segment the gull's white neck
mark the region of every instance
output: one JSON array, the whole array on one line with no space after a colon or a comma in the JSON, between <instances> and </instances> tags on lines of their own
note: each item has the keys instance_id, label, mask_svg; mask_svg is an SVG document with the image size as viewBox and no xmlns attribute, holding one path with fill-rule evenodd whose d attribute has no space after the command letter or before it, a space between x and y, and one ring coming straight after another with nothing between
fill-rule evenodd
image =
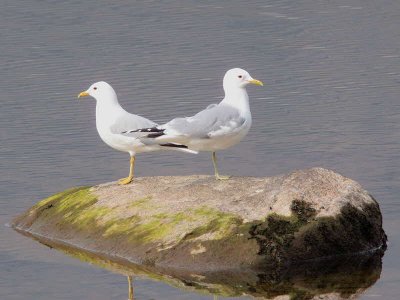
<instances>
[{"instance_id":1,"label":"gull's white neck","mask_svg":"<svg viewBox=\"0 0 400 300\"><path fill-rule=\"evenodd\" d=\"M107 92L103 95L99 95L96 99L96 121L98 127L100 124L107 125L114 123L116 118L123 110L118 101L118 99L114 91Z\"/></svg>"},{"instance_id":2,"label":"gull's white neck","mask_svg":"<svg viewBox=\"0 0 400 300\"><path fill-rule=\"evenodd\" d=\"M221 103L227 104L236 108L242 112L243 113L245 113L250 112L249 101L248 95L246 89L241 87L230 87L232 86L225 87L224 85L225 96Z\"/></svg>"},{"instance_id":3,"label":"gull's white neck","mask_svg":"<svg viewBox=\"0 0 400 300\"><path fill-rule=\"evenodd\" d=\"M112 107L116 105L119 106L119 104L117 96L114 90L112 89L108 89L110 90L103 91L102 94L96 96L96 99L97 105L100 105L104 107Z\"/></svg>"}]
</instances>

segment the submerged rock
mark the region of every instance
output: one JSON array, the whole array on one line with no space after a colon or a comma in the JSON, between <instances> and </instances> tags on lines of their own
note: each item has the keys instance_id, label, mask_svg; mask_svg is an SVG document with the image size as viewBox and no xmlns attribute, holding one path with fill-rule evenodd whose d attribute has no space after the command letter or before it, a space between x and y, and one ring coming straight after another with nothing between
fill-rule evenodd
<instances>
[{"instance_id":1,"label":"submerged rock","mask_svg":"<svg viewBox=\"0 0 400 300\"><path fill-rule=\"evenodd\" d=\"M313 168L281 176L264 178L237 177L226 181L217 181L211 176L159 177L137 178L131 185L123 186L112 183L91 187L74 188L47 198L13 220L13 226L19 230L108 256L120 257L141 265L164 269L187 270L198 273L223 270L244 269L262 270L273 266L278 267L306 260L351 254L386 248L386 236L382 228L382 219L379 206L372 196L354 181L331 171L320 168Z\"/></svg>"}]
</instances>

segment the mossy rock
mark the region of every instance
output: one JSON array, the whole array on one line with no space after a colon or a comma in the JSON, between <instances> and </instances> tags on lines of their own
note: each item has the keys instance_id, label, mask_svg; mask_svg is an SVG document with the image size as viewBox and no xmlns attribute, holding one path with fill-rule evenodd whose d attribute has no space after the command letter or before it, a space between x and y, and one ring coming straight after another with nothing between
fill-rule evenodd
<instances>
[{"instance_id":1,"label":"mossy rock","mask_svg":"<svg viewBox=\"0 0 400 300\"><path fill-rule=\"evenodd\" d=\"M261 270L273 266L278 267L306 260L351 254L386 248L386 236L382 228L381 214L377 202L356 182L331 171L319 168L315 168L277 177L263 178L233 178L227 181L217 181L208 176L166 177L137 178L131 185L122 186L112 183L91 187L74 188L52 196L40 202L13 221L13 226L19 230L65 243L80 248L110 256L123 258L139 264L163 269L188 270L200 273L213 271L246 269Z\"/></svg>"}]
</instances>

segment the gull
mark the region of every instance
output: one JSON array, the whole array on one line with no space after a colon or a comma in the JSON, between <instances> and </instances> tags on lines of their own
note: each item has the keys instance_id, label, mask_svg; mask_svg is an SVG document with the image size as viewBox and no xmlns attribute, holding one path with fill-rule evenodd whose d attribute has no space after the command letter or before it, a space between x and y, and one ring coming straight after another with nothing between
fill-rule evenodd
<instances>
[{"instance_id":1,"label":"gull","mask_svg":"<svg viewBox=\"0 0 400 300\"><path fill-rule=\"evenodd\" d=\"M140 116L129 113L120 106L116 93L110 84L102 81L93 84L85 91L81 92L77 98L92 96L96 101L96 126L98 133L103 141L112 148L121 151L130 153L130 169L128 177L120 179L118 183L122 185L128 184L133 180L134 174L135 155L138 153L155 151L163 149L169 149L192 153L198 153L195 151L189 150L187 146L171 142L161 143L156 143L149 141L140 140L139 137L144 135L142 133L138 133L128 136L121 134L122 131L129 129L151 127L157 126L159 124Z\"/></svg>"},{"instance_id":2,"label":"gull","mask_svg":"<svg viewBox=\"0 0 400 300\"><path fill-rule=\"evenodd\" d=\"M223 88L226 95L219 104L212 104L192 117L176 118L165 124L141 129L133 129L122 133L129 135L140 132L148 134L138 139L145 141L151 139L159 143L177 143L182 145L186 145L189 149L197 151L211 151L216 180L221 180L230 178L230 176L224 176L219 174L217 164L216 151L222 150L230 147L240 142L246 135L250 129L252 121L248 95L246 89L247 84L252 84L263 86L262 82L251 77L247 71L239 68L235 68L227 71L223 80Z\"/></svg>"}]
</instances>

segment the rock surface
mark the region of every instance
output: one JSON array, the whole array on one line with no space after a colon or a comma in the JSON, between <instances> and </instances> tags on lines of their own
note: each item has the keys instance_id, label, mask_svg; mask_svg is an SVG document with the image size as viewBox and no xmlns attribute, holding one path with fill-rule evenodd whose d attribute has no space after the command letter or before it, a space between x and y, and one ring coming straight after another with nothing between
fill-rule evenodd
<instances>
[{"instance_id":1,"label":"rock surface","mask_svg":"<svg viewBox=\"0 0 400 300\"><path fill-rule=\"evenodd\" d=\"M80 248L110 256L123 258L142 265L165 269L188 270L195 272L205 272L248 268L256 270L285 265L306 260L386 248L386 236L382 228L382 221L379 205L358 183L326 169L314 168L276 177L260 178L241 177L219 182L210 176L160 177L138 178L129 186L122 186L112 183L91 187L74 188L47 198L13 220L13 226L19 230L65 243Z\"/></svg>"}]
</instances>

